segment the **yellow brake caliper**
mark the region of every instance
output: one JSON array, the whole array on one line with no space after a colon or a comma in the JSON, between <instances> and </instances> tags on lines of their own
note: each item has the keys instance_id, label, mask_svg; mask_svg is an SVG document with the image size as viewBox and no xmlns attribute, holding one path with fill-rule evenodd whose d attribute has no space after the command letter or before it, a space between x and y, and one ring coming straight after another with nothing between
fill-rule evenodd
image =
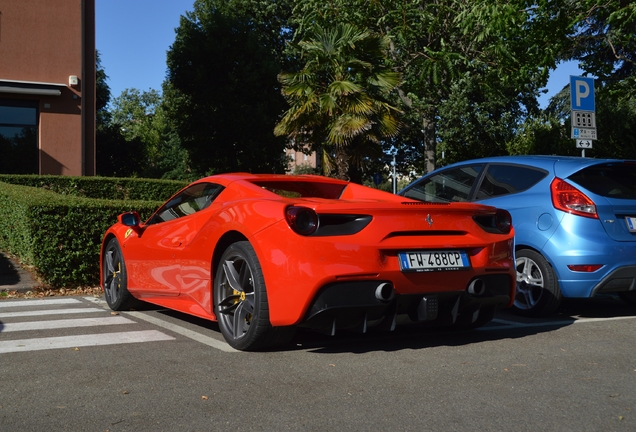
<instances>
[{"instance_id":1,"label":"yellow brake caliper","mask_svg":"<svg viewBox=\"0 0 636 432\"><path fill-rule=\"evenodd\" d=\"M116 280L117 287L119 290L121 280L119 276L120 273L121 275L121 263L120 261L117 265L117 270L115 271L113 271L113 276L112 274L113 280Z\"/></svg>"},{"instance_id":2,"label":"yellow brake caliper","mask_svg":"<svg viewBox=\"0 0 636 432\"><path fill-rule=\"evenodd\" d=\"M238 290L233 290L233 294L239 297L234 301L235 305L237 303L242 302L246 300L246 295L244 291L242 292L236 291ZM245 318L246 321L249 322L251 321L252 316L251 314L247 314Z\"/></svg>"}]
</instances>

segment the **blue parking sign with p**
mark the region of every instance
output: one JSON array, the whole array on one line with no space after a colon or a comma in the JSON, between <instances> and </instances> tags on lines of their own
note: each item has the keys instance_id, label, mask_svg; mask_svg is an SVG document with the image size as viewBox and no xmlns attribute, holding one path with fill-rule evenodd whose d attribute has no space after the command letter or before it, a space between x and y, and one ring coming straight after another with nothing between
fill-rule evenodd
<instances>
[{"instance_id":1,"label":"blue parking sign with p","mask_svg":"<svg viewBox=\"0 0 636 432\"><path fill-rule=\"evenodd\" d=\"M593 78L574 76L570 76L571 104L571 109L574 111L595 111L594 80Z\"/></svg>"}]
</instances>

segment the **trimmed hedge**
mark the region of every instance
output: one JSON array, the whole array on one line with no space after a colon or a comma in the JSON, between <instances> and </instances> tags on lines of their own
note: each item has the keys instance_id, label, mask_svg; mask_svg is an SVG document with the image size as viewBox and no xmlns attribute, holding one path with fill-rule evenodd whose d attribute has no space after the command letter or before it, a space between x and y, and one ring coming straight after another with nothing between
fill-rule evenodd
<instances>
[{"instance_id":1,"label":"trimmed hedge","mask_svg":"<svg viewBox=\"0 0 636 432\"><path fill-rule=\"evenodd\" d=\"M54 287L94 286L99 284L99 254L103 235L106 229L116 221L117 215L130 210L139 211L143 218L147 218L166 199L187 184L183 182L127 179L104 179L48 176L12 176L0 175L0 180L5 181L10 177L13 184L16 179L30 185L25 186L0 182L0 249L15 255L23 262L33 266L44 282ZM142 199L112 199L113 195L123 197L146 197ZM102 192L111 199L98 199L94 197Z\"/></svg>"},{"instance_id":2,"label":"trimmed hedge","mask_svg":"<svg viewBox=\"0 0 636 432\"><path fill-rule=\"evenodd\" d=\"M80 177L45 175L22 175L0 174L0 182L46 189L61 195L69 195L89 198L119 200L158 200L163 201L188 184L189 182L169 180L101 177Z\"/></svg>"}]
</instances>

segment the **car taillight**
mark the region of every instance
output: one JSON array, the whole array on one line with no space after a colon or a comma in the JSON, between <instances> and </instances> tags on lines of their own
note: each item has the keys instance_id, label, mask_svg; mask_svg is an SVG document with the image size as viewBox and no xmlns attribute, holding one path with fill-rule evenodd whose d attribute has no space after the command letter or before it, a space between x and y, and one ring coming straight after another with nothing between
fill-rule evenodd
<instances>
[{"instance_id":1,"label":"car taillight","mask_svg":"<svg viewBox=\"0 0 636 432\"><path fill-rule=\"evenodd\" d=\"M297 206L290 206L286 208L285 213L286 220L291 229L299 235L307 236L312 234L318 229L318 216L314 210L309 208Z\"/></svg>"},{"instance_id":2,"label":"car taillight","mask_svg":"<svg viewBox=\"0 0 636 432\"><path fill-rule=\"evenodd\" d=\"M555 178L551 184L551 194L553 206L557 209L562 211L581 216L598 219L596 207L593 201L575 187L561 179Z\"/></svg>"},{"instance_id":3,"label":"car taillight","mask_svg":"<svg viewBox=\"0 0 636 432\"><path fill-rule=\"evenodd\" d=\"M473 216L473 218L485 231L498 234L509 234L512 228L512 217L508 211L498 208L494 214L482 215Z\"/></svg>"},{"instance_id":4,"label":"car taillight","mask_svg":"<svg viewBox=\"0 0 636 432\"><path fill-rule=\"evenodd\" d=\"M511 231L512 223L512 218L509 212L505 210L498 209L495 214L494 220L496 228L502 233L507 234Z\"/></svg>"}]
</instances>

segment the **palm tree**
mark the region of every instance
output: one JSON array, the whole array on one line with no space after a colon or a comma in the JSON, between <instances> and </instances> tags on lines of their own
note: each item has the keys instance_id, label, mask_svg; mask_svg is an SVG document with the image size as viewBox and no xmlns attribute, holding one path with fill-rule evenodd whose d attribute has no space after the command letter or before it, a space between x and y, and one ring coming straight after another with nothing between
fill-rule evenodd
<instances>
[{"instance_id":1,"label":"palm tree","mask_svg":"<svg viewBox=\"0 0 636 432\"><path fill-rule=\"evenodd\" d=\"M389 68L386 55L390 42L389 38L346 24L339 24L335 28L325 29L318 26L298 45L302 58L306 59L304 67L296 72L281 73L278 78L282 85L282 91L290 106L273 132L279 136L287 136L296 148L322 152L331 162L323 166L334 168L336 177L361 182L364 161L373 155L381 155L380 144L383 139L395 136L399 131L399 110L388 102L387 96L400 83L400 75Z\"/></svg>"}]
</instances>

